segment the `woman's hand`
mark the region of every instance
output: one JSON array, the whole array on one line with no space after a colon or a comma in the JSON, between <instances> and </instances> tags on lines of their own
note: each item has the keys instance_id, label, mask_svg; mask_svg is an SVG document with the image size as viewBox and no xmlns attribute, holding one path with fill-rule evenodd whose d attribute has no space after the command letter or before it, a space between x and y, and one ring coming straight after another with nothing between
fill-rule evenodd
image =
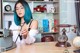
<instances>
[{"instance_id":1,"label":"woman's hand","mask_svg":"<svg viewBox=\"0 0 80 53\"><path fill-rule=\"evenodd\" d=\"M24 39L26 39L26 38L28 34L28 30L26 29L25 29L21 31L21 34Z\"/></svg>"}]
</instances>

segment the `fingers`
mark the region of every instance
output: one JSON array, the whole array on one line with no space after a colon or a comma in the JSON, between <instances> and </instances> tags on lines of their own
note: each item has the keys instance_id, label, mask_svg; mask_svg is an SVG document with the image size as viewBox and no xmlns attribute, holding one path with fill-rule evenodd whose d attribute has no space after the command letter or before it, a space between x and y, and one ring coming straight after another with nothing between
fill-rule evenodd
<instances>
[{"instance_id":1,"label":"fingers","mask_svg":"<svg viewBox=\"0 0 80 53\"><path fill-rule=\"evenodd\" d=\"M28 31L25 29L21 31L21 34L24 39L26 39L27 35L28 35Z\"/></svg>"},{"instance_id":2,"label":"fingers","mask_svg":"<svg viewBox=\"0 0 80 53\"><path fill-rule=\"evenodd\" d=\"M26 29L21 31L21 35L23 35L23 36L28 34L28 31Z\"/></svg>"},{"instance_id":3,"label":"fingers","mask_svg":"<svg viewBox=\"0 0 80 53\"><path fill-rule=\"evenodd\" d=\"M22 33L22 34L27 32L27 30L24 30L20 32Z\"/></svg>"}]
</instances>

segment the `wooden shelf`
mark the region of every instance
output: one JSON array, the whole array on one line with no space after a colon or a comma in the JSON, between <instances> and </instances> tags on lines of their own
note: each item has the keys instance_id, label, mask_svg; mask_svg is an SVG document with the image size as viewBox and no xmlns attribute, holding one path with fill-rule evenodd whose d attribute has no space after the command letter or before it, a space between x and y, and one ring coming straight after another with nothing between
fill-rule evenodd
<instances>
[{"instance_id":1,"label":"wooden shelf","mask_svg":"<svg viewBox=\"0 0 80 53\"><path fill-rule=\"evenodd\" d=\"M5 0L2 2L18 2L15 0ZM33 2L31 1L26 1L29 2Z\"/></svg>"},{"instance_id":2,"label":"wooden shelf","mask_svg":"<svg viewBox=\"0 0 80 53\"><path fill-rule=\"evenodd\" d=\"M40 34L58 34L60 32L43 32Z\"/></svg>"},{"instance_id":3,"label":"wooden shelf","mask_svg":"<svg viewBox=\"0 0 80 53\"><path fill-rule=\"evenodd\" d=\"M58 14L60 12L48 13L44 12L46 13L42 13L43 14ZM13 14L15 12L4 12L4 14ZM41 14L41 12L33 12L33 14L39 14L40 13Z\"/></svg>"},{"instance_id":4,"label":"wooden shelf","mask_svg":"<svg viewBox=\"0 0 80 53\"><path fill-rule=\"evenodd\" d=\"M31 12L33 13L37 13L35 14L40 13L46 13L51 14L49 13L54 14L58 14L60 12Z\"/></svg>"},{"instance_id":5,"label":"wooden shelf","mask_svg":"<svg viewBox=\"0 0 80 53\"><path fill-rule=\"evenodd\" d=\"M16 0L3 0L3 2L16 2Z\"/></svg>"},{"instance_id":6,"label":"wooden shelf","mask_svg":"<svg viewBox=\"0 0 80 53\"><path fill-rule=\"evenodd\" d=\"M4 14L11 14L15 13L11 11L9 12L4 12Z\"/></svg>"},{"instance_id":7,"label":"wooden shelf","mask_svg":"<svg viewBox=\"0 0 80 53\"><path fill-rule=\"evenodd\" d=\"M28 2L36 2L47 3L59 3L59 1L29 1L25 0ZM18 2L15 0L5 0L2 2Z\"/></svg>"},{"instance_id":8,"label":"wooden shelf","mask_svg":"<svg viewBox=\"0 0 80 53\"><path fill-rule=\"evenodd\" d=\"M36 2L47 3L58 3L60 1L34 1L32 2Z\"/></svg>"}]
</instances>

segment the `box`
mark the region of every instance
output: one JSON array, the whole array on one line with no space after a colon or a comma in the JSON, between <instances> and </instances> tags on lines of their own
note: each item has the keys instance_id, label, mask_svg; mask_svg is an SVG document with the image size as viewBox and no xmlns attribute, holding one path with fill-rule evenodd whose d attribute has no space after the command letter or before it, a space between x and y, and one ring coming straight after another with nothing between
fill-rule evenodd
<instances>
[{"instance_id":1,"label":"box","mask_svg":"<svg viewBox=\"0 0 80 53\"><path fill-rule=\"evenodd\" d=\"M49 20L47 19L43 19L43 32L49 32Z\"/></svg>"}]
</instances>

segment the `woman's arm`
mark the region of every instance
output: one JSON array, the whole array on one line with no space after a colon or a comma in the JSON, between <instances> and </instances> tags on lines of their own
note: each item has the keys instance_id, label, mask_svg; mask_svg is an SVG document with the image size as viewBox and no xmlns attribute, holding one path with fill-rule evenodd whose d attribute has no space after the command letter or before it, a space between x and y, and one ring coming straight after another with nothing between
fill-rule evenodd
<instances>
[{"instance_id":1,"label":"woman's arm","mask_svg":"<svg viewBox=\"0 0 80 53\"><path fill-rule=\"evenodd\" d=\"M30 26L31 27L27 27L27 25L24 25L24 28L22 29L21 34L25 40L26 36L27 38L28 32L29 34L28 28L32 29L36 29L37 31L38 25L38 21L37 20L33 20Z\"/></svg>"},{"instance_id":2,"label":"woman's arm","mask_svg":"<svg viewBox=\"0 0 80 53\"><path fill-rule=\"evenodd\" d=\"M33 20L30 27L32 29L37 29L38 27L38 21L37 20Z\"/></svg>"},{"instance_id":3,"label":"woman's arm","mask_svg":"<svg viewBox=\"0 0 80 53\"><path fill-rule=\"evenodd\" d=\"M36 42L35 41L35 37L34 36L38 34L38 29L37 31L38 27L38 21L37 20L33 20L30 26L31 30L30 28L30 31L24 30L22 33L22 34L24 38L26 43L29 44Z\"/></svg>"}]
</instances>

